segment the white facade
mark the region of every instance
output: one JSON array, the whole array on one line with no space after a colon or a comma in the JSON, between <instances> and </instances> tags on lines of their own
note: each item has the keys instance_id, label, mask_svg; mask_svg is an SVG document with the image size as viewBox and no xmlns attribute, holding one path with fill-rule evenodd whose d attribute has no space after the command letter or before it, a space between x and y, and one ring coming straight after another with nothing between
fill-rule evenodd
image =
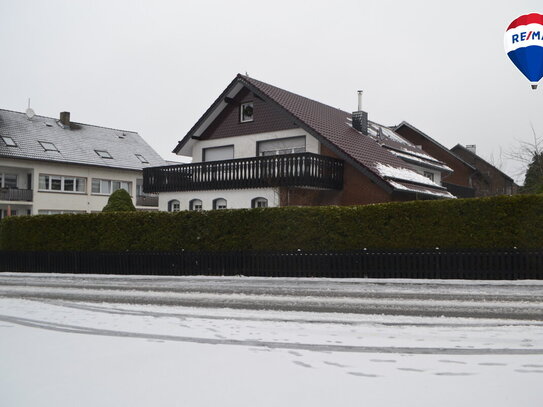
<instances>
[{"instance_id":1,"label":"white facade","mask_svg":"<svg viewBox=\"0 0 543 407\"><path fill-rule=\"evenodd\" d=\"M202 210L213 210L213 201L221 198L226 200L226 209L232 209L251 208L253 199L258 198L264 198L267 202L267 207L275 207L279 206L279 195L278 188L260 188L256 189L226 190L193 191L175 192L161 192L159 195L159 211L172 211L172 207L167 204L173 201L179 201L179 210L190 210L190 202L195 199L202 201Z\"/></svg>"},{"instance_id":2,"label":"white facade","mask_svg":"<svg viewBox=\"0 0 543 407\"><path fill-rule=\"evenodd\" d=\"M2 217L7 215L8 207L12 215L28 215L66 213L83 213L100 212L107 203L110 193L97 193L92 190L93 180L116 181L123 182L123 186L127 188L137 209L158 209L152 207L136 205L137 185L141 183L143 178L142 171L72 164L34 160L1 158L0 163L0 174L17 175L17 188L11 188L9 199L0 192L0 208ZM53 190L44 188L44 182L47 176L61 184L61 190ZM18 196L30 197L31 200L17 200ZM74 180L78 183L80 191L75 191ZM6 189L2 190L7 194Z\"/></svg>"},{"instance_id":3,"label":"white facade","mask_svg":"<svg viewBox=\"0 0 543 407\"><path fill-rule=\"evenodd\" d=\"M200 162L203 160L202 151L206 148L232 145L234 148L234 158L248 158L257 156L257 142L275 139L289 138L301 136L305 136L305 152L320 154L320 144L318 140L302 129L291 129L289 130L263 133L233 137L198 141L193 145L192 152L193 162Z\"/></svg>"},{"instance_id":4,"label":"white facade","mask_svg":"<svg viewBox=\"0 0 543 407\"><path fill-rule=\"evenodd\" d=\"M202 201L202 210L213 210L213 201L221 198L227 200L227 209L251 208L254 198L265 198L268 207L279 207L279 188L255 188L253 189L223 190L164 192L159 193L159 211L177 210L177 206L168 205L173 201L178 201L180 210L191 210L190 203L194 198ZM305 137L305 152L320 154L320 142L304 130L298 128L287 130L208 140L197 140L192 145L193 163L203 162L203 151L208 148L213 148L227 146L233 146L233 159L257 157L257 144L263 141L289 139L300 136Z\"/></svg>"}]
</instances>

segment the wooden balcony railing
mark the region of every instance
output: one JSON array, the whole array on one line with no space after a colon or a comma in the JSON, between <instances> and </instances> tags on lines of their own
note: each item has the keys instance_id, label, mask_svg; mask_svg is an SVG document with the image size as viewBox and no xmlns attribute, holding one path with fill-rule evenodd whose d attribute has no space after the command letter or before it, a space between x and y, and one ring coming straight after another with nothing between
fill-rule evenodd
<instances>
[{"instance_id":1,"label":"wooden balcony railing","mask_svg":"<svg viewBox=\"0 0 543 407\"><path fill-rule=\"evenodd\" d=\"M144 179L143 188L146 193L157 192L190 191L199 190L232 189L261 188L266 187L289 186L311 187L326 189L341 189L343 185L343 161L329 157L310 153L294 154L237 159L148 168L144 169Z\"/></svg>"},{"instance_id":2,"label":"wooden balcony railing","mask_svg":"<svg viewBox=\"0 0 543 407\"><path fill-rule=\"evenodd\" d=\"M5 201L23 201L32 202L33 196L32 190L28 189L4 188L0 188L0 201L4 200Z\"/></svg>"}]
</instances>

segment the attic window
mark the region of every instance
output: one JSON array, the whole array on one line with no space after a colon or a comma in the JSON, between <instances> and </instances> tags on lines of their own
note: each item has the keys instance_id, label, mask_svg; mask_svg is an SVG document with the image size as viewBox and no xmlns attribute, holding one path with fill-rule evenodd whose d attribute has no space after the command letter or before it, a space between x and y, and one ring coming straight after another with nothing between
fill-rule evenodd
<instances>
[{"instance_id":1,"label":"attic window","mask_svg":"<svg viewBox=\"0 0 543 407\"><path fill-rule=\"evenodd\" d=\"M7 146L13 147L17 147L17 145L14 140L10 137L6 136L3 136L1 137L4 142Z\"/></svg>"},{"instance_id":2,"label":"attic window","mask_svg":"<svg viewBox=\"0 0 543 407\"><path fill-rule=\"evenodd\" d=\"M135 154L135 156L141 161L139 162L147 164L149 163L147 159L143 156L139 154Z\"/></svg>"},{"instance_id":3,"label":"attic window","mask_svg":"<svg viewBox=\"0 0 543 407\"><path fill-rule=\"evenodd\" d=\"M108 151L102 150L94 150L97 154L99 156L102 158L108 159L112 159L113 158Z\"/></svg>"},{"instance_id":4,"label":"attic window","mask_svg":"<svg viewBox=\"0 0 543 407\"><path fill-rule=\"evenodd\" d=\"M44 151L54 151L59 152L58 148L52 143L50 142L39 141L40 145L44 148Z\"/></svg>"},{"instance_id":5,"label":"attic window","mask_svg":"<svg viewBox=\"0 0 543 407\"><path fill-rule=\"evenodd\" d=\"M244 103L240 105L240 122L249 122L253 121L253 102L247 102L249 103Z\"/></svg>"}]
</instances>

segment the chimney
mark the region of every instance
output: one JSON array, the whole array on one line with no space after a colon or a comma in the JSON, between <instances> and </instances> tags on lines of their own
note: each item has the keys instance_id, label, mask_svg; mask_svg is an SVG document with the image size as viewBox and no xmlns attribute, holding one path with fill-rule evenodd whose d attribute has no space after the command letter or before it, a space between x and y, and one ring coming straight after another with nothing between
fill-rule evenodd
<instances>
[{"instance_id":1,"label":"chimney","mask_svg":"<svg viewBox=\"0 0 543 407\"><path fill-rule=\"evenodd\" d=\"M70 112L61 112L60 115L60 122L63 126L64 127L69 127L70 125Z\"/></svg>"},{"instance_id":2,"label":"chimney","mask_svg":"<svg viewBox=\"0 0 543 407\"><path fill-rule=\"evenodd\" d=\"M362 110L362 95L363 91L359 89L358 94L358 111L352 112L352 127L364 134L368 134L368 113Z\"/></svg>"},{"instance_id":3,"label":"chimney","mask_svg":"<svg viewBox=\"0 0 543 407\"><path fill-rule=\"evenodd\" d=\"M474 144L470 144L472 145L466 145L466 149L470 151L471 153L476 154L476 145Z\"/></svg>"}]
</instances>

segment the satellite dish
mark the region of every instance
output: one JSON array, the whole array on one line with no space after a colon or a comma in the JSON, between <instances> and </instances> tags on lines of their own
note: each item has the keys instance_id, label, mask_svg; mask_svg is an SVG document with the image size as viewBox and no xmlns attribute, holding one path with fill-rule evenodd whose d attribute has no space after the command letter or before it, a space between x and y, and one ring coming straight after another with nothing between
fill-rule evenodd
<instances>
[{"instance_id":1,"label":"satellite dish","mask_svg":"<svg viewBox=\"0 0 543 407\"><path fill-rule=\"evenodd\" d=\"M29 107L29 108L26 109L26 115L28 119L32 119L35 115L35 113L33 109Z\"/></svg>"}]
</instances>

